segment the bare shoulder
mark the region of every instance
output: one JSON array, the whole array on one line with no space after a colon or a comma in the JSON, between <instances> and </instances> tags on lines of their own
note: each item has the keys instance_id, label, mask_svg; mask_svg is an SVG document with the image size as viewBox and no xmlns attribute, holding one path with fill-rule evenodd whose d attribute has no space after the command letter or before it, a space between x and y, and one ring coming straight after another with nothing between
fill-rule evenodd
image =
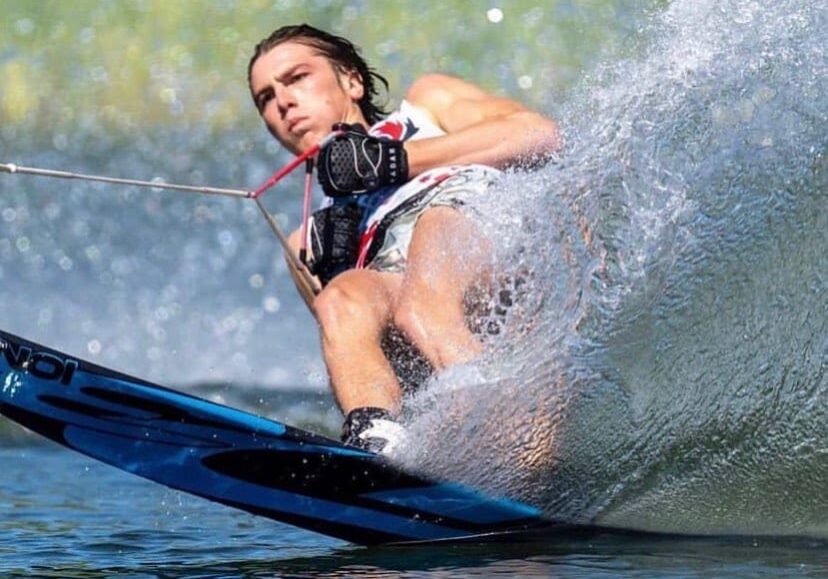
<instances>
[{"instance_id":1,"label":"bare shoulder","mask_svg":"<svg viewBox=\"0 0 828 579\"><path fill-rule=\"evenodd\" d=\"M468 81L449 75L437 73L431 73L420 77L411 85L406 94L406 99L413 104L426 108L430 105L438 107L449 103L453 100L459 98L485 98L489 96L482 88Z\"/></svg>"},{"instance_id":2,"label":"bare shoulder","mask_svg":"<svg viewBox=\"0 0 828 579\"><path fill-rule=\"evenodd\" d=\"M410 86L405 97L407 101L425 111L447 132L452 132L486 119L504 115L523 109L522 105L512 100L496 97L474 83L449 75L437 73L430 73L420 77Z\"/></svg>"}]
</instances>

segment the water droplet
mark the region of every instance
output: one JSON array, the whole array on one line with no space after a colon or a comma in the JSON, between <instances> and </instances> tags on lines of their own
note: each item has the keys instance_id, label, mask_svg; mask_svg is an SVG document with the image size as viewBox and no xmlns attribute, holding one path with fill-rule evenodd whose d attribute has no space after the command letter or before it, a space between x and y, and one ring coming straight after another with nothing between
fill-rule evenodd
<instances>
[{"instance_id":1,"label":"water droplet","mask_svg":"<svg viewBox=\"0 0 828 579\"><path fill-rule=\"evenodd\" d=\"M493 23L500 23L503 19L504 15L502 10L498 8L492 8L487 11L486 15L488 20Z\"/></svg>"},{"instance_id":2,"label":"water droplet","mask_svg":"<svg viewBox=\"0 0 828 579\"><path fill-rule=\"evenodd\" d=\"M269 313L273 313L277 312L280 308L281 304L278 298L274 296L267 296L263 301L263 307L265 311Z\"/></svg>"},{"instance_id":3,"label":"water droplet","mask_svg":"<svg viewBox=\"0 0 828 579\"><path fill-rule=\"evenodd\" d=\"M102 349L102 345L97 339L93 339L88 342L87 347L88 352L93 355L98 355Z\"/></svg>"}]
</instances>

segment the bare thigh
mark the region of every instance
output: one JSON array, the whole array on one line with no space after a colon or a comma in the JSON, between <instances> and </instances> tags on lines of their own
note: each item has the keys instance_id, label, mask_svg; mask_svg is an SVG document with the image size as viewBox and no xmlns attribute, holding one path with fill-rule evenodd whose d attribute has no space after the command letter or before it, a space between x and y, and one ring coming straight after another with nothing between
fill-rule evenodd
<instances>
[{"instance_id":1,"label":"bare thigh","mask_svg":"<svg viewBox=\"0 0 828 579\"><path fill-rule=\"evenodd\" d=\"M438 295L454 304L461 305L467 288L481 276L490 260L490 244L472 221L456 209L440 206L426 210L418 219L409 249L403 283L400 290L402 299L426 295Z\"/></svg>"},{"instance_id":2,"label":"bare thigh","mask_svg":"<svg viewBox=\"0 0 828 579\"><path fill-rule=\"evenodd\" d=\"M406 270L393 318L396 325L417 348L435 369L440 370L454 364L466 362L479 355L481 344L468 328L465 312L465 296L468 289L479 277L487 262L488 244L476 229L475 225L454 208L435 207L424 212L417 222L409 249Z\"/></svg>"}]
</instances>

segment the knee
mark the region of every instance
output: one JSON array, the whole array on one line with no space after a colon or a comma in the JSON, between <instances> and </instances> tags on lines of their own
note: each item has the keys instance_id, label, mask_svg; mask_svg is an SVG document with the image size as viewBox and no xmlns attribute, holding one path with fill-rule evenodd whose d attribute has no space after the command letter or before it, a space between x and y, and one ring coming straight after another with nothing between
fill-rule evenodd
<instances>
[{"instance_id":1,"label":"knee","mask_svg":"<svg viewBox=\"0 0 828 579\"><path fill-rule=\"evenodd\" d=\"M375 309L368 296L363 292L354 291L345 284L334 280L314 299L314 310L321 329L323 338L327 341L335 340L338 336L346 339L355 333L376 332L378 322Z\"/></svg>"}]
</instances>

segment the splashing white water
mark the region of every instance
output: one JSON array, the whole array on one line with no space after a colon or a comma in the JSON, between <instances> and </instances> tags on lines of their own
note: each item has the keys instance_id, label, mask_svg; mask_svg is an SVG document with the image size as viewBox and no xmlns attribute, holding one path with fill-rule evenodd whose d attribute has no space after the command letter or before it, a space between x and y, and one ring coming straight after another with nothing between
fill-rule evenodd
<instances>
[{"instance_id":1,"label":"splashing white water","mask_svg":"<svg viewBox=\"0 0 828 579\"><path fill-rule=\"evenodd\" d=\"M507 270L526 279L529 291L477 369L482 376L471 380L464 372L438 379L416 400L407 465L542 506L553 517L662 531L704 533L766 533L828 535L828 446L825 273L828 269L825 165L828 88L824 40L828 35L825 12L811 3L791 0L778 2L674 2L641 32L639 56L601 68L572 97L563 116L569 146L561 162L532 175L509 175L492 205L488 227L501 243Z\"/></svg>"}]
</instances>

